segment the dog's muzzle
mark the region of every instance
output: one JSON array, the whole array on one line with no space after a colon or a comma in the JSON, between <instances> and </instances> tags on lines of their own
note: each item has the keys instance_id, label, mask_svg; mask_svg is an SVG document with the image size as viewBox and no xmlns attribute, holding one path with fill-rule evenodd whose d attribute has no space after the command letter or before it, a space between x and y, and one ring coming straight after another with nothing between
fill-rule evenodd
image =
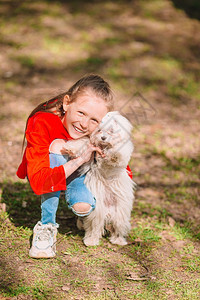
<instances>
[{"instance_id":1,"label":"dog's muzzle","mask_svg":"<svg viewBox=\"0 0 200 300\"><path fill-rule=\"evenodd\" d=\"M103 139L102 141L98 141L96 145L98 147L102 150L109 149L113 146L108 142L105 142Z\"/></svg>"}]
</instances>

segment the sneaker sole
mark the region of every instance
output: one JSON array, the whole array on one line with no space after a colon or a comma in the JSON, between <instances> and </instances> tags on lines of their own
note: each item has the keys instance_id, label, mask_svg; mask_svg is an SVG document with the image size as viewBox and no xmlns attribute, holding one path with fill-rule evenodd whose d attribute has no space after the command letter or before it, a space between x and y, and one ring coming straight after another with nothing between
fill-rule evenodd
<instances>
[{"instance_id":1,"label":"sneaker sole","mask_svg":"<svg viewBox=\"0 0 200 300\"><path fill-rule=\"evenodd\" d=\"M51 256L47 256L45 253L41 253L37 255L33 255L29 254L29 257L38 259L41 258L54 258L55 256L56 255Z\"/></svg>"},{"instance_id":2,"label":"sneaker sole","mask_svg":"<svg viewBox=\"0 0 200 300\"><path fill-rule=\"evenodd\" d=\"M41 251L37 253L33 253L29 252L29 256L32 258L52 258L56 256L55 252L54 254L49 254L49 255L46 253Z\"/></svg>"}]
</instances>

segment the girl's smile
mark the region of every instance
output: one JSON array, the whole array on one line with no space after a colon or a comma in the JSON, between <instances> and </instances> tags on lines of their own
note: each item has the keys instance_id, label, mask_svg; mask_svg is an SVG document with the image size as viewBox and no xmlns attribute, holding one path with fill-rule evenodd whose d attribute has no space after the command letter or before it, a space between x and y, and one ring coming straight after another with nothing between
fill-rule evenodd
<instances>
[{"instance_id":1,"label":"girl's smile","mask_svg":"<svg viewBox=\"0 0 200 300\"><path fill-rule=\"evenodd\" d=\"M73 124L74 129L80 133L84 134L85 133L87 132L85 131L84 131L80 129L79 129L75 126Z\"/></svg>"},{"instance_id":2,"label":"girl's smile","mask_svg":"<svg viewBox=\"0 0 200 300\"><path fill-rule=\"evenodd\" d=\"M63 103L63 107L65 114L62 120L64 126L67 130L70 135L73 139L77 139L84 136L91 134L101 121L108 111L104 100L94 94L91 90L87 90L79 95L75 101L71 102L68 95L65 96Z\"/></svg>"}]
</instances>

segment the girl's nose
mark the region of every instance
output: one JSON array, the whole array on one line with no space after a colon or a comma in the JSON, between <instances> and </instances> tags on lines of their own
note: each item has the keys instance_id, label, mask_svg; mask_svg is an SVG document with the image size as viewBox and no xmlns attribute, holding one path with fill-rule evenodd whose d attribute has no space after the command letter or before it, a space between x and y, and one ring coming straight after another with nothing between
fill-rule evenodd
<instances>
[{"instance_id":1,"label":"girl's nose","mask_svg":"<svg viewBox=\"0 0 200 300\"><path fill-rule=\"evenodd\" d=\"M88 128L89 120L85 118L81 120L80 125L83 129L84 129Z\"/></svg>"}]
</instances>

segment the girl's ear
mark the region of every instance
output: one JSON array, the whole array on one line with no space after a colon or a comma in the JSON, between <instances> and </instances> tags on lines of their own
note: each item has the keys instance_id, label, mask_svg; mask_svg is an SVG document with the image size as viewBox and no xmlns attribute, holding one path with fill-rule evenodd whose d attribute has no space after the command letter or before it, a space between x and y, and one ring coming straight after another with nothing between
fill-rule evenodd
<instances>
[{"instance_id":1,"label":"girl's ear","mask_svg":"<svg viewBox=\"0 0 200 300\"><path fill-rule=\"evenodd\" d=\"M69 109L68 108L70 102L70 98L69 95L66 94L63 99L63 109L65 112Z\"/></svg>"}]
</instances>

